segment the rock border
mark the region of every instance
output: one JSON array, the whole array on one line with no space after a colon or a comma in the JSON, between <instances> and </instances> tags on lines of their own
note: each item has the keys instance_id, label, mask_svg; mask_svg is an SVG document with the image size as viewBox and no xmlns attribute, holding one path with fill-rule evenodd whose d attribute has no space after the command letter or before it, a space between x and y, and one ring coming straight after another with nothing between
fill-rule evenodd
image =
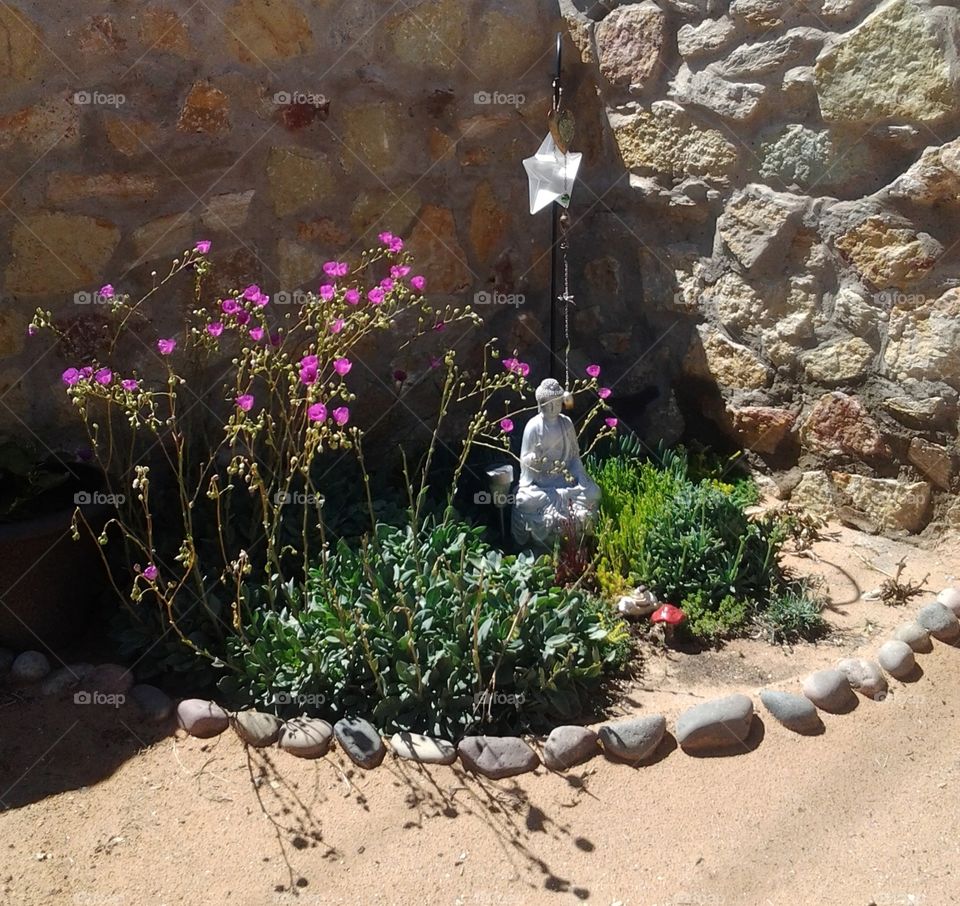
<instances>
[{"instance_id":1,"label":"rock border","mask_svg":"<svg viewBox=\"0 0 960 906\"><path fill-rule=\"evenodd\" d=\"M377 733L362 719L343 719L333 728L323 719L301 716L285 720L251 709L231 712L211 700L192 698L176 702L156 686L134 683L132 672L120 665L76 663L53 669L45 655L36 651L14 653L0 647L0 681L14 688L37 690L41 696L61 695L72 690L77 704L100 703L118 707L130 700L147 723L160 724L175 716L178 728L200 740L218 736L231 727L245 746L281 749L294 758L324 758L335 746L355 764L370 771L380 765L389 751L395 760L423 765L452 765L458 761L464 770L496 780L531 772L543 765L553 774L567 771L603 753L609 761L639 767L657 761L666 741L674 739L688 755L736 755L756 748L750 741L756 717L755 702L749 694L733 693L697 704L681 713L674 723L674 737L667 730L667 719L661 714L636 715L602 723L596 730L579 725L558 725L547 738L527 741L517 736L466 736L457 743L421 734L397 733L389 738L381 736L371 752L349 752L341 740L347 723ZM949 647L960 648L960 586L942 590L935 601L922 607L905 640L902 626L882 642L872 660L862 657L843 658L831 669L816 670L799 681L802 694L767 687L758 691L767 712L784 727L804 736L824 732L819 713L844 714L856 709L860 697L880 702L890 695L885 673L903 686L922 674L914 654L932 652L931 635ZM294 748L290 741L312 727L313 737Z\"/></svg>"}]
</instances>

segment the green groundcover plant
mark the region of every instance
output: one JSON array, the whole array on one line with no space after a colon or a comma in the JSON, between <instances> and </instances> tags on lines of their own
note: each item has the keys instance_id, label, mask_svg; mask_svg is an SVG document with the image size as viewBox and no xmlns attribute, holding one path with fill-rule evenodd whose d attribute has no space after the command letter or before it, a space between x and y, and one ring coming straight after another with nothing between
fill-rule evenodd
<instances>
[{"instance_id":1,"label":"green groundcover plant","mask_svg":"<svg viewBox=\"0 0 960 906\"><path fill-rule=\"evenodd\" d=\"M605 675L622 667L628 653L628 631L603 602L579 590L556 587L551 560L527 555L507 556L482 541L483 529L450 519L438 523L428 519L420 529L378 525L375 534L357 548L341 540L323 567L312 568L304 590L291 586L289 607L279 610L250 610L250 619L231 646L243 657L244 673L225 677L222 688L249 702L273 704L282 714L306 710L332 717L359 713L387 731L407 730L456 737L471 731L541 727L586 715Z\"/></svg>"},{"instance_id":2,"label":"green groundcover plant","mask_svg":"<svg viewBox=\"0 0 960 906\"><path fill-rule=\"evenodd\" d=\"M751 517L745 509L759 498L755 485L748 478L725 482L714 476L720 474L681 449L644 457L637 442L625 437L606 458L591 457L588 467L602 490L601 512L598 524L597 579L604 593L611 598L642 582L662 599L681 607L687 616L686 631L697 638L712 639L741 635L758 627L775 642L814 637L823 631L822 606L805 584L789 579L781 564L781 551L790 531L777 516Z\"/></svg>"},{"instance_id":3,"label":"green groundcover plant","mask_svg":"<svg viewBox=\"0 0 960 906\"><path fill-rule=\"evenodd\" d=\"M405 507L384 506L375 499L354 409L353 377L361 349L378 335L405 348L438 337L449 325L477 323L470 309L429 307L402 238L383 232L379 245L350 261L327 261L319 289L280 311L257 284L207 300L210 242L197 242L139 302L108 285L101 288L109 340L102 355L69 365L62 377L117 506L99 537L117 592L126 606L119 638L140 673L178 673L188 688L215 683L234 700L277 711L368 715L384 728L432 729L452 733L482 726L526 725L580 713L604 676L624 663L626 633L597 600L577 588L556 587L552 562L505 556L485 545L453 508L473 448L486 447L509 455L514 421L530 409L529 366L514 354L503 359L490 341L476 377L458 365L452 347L428 358L440 386L436 413L419 413L434 424L430 444L414 466L403 460ZM181 277L193 278L193 300L178 326L157 331L151 301L159 302L166 286ZM606 406L593 367L569 389L592 400L584 427ZM350 542L332 528L354 516L357 501L364 502L369 520L364 537ZM441 445L452 463L443 488L429 489L432 464ZM351 463L358 467L358 480L328 502L332 473L347 473ZM63 330L50 311L38 310L29 333L47 329L64 341ZM459 408L461 427L456 438L441 436L446 414ZM199 385L198 373L223 372L213 389ZM617 427L609 417L597 437Z\"/></svg>"}]
</instances>

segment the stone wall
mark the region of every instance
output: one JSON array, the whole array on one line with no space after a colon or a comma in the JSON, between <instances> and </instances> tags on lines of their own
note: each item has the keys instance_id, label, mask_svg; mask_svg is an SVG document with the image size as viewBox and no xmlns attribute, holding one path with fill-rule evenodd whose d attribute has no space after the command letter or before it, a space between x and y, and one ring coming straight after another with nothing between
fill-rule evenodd
<instances>
[{"instance_id":1,"label":"stone wall","mask_svg":"<svg viewBox=\"0 0 960 906\"><path fill-rule=\"evenodd\" d=\"M354 253L383 228L407 235L437 303L473 301L485 289L513 295L521 305L478 305L485 324L469 338L443 337L468 353L495 334L543 374L548 361L549 214L528 215L522 159L535 151L545 131L554 34L566 22L565 102L577 115L576 149L585 154L572 209L573 368L601 361L618 417L651 440L693 439L741 447L798 498L872 528L917 531L930 522L960 522L952 505L960 380L960 270L954 240L960 183L956 5L871 0L503 0L232 0L211 4L85 0L70 5L11 0L0 13L0 432L33 433L51 445L73 421L57 385L63 367L96 351L104 315L90 299L104 281L136 294L175 254L198 238L212 239L218 291L257 281L278 299L313 286L326 257ZM36 305L53 308L72 327L73 349L54 350L25 338L25 324ZM368 382L388 403L396 367L416 381L429 361L371 355ZM154 307L159 321L175 316L189 298L185 291Z\"/></svg>"},{"instance_id":2,"label":"stone wall","mask_svg":"<svg viewBox=\"0 0 960 906\"><path fill-rule=\"evenodd\" d=\"M526 295L526 309L492 305L478 308L486 323L465 345L474 348L493 333L538 350L549 285L549 218L530 226L521 158L534 152L544 133L554 35L562 27L555 4L544 0L401 0L219 0L215 3L79 0L73 3L9 0L0 11L0 431L38 436L52 446L74 422L57 377L66 366L96 352L104 313L91 298L105 281L135 295L182 250L201 238L212 240L218 292L259 281L276 300L317 285L322 262L335 255L350 258L386 228L407 237L437 304L471 301L483 289ZM41 337L26 339L25 326L37 305L51 308L73 328L73 349L52 351ZM414 379L425 363L370 356L367 377L388 398L393 389L392 370L401 367ZM163 296L152 309L159 321L172 318L190 298L188 286Z\"/></svg>"},{"instance_id":3,"label":"stone wall","mask_svg":"<svg viewBox=\"0 0 960 906\"><path fill-rule=\"evenodd\" d=\"M955 3L939 5L912 0L641 0L559 0L583 66L578 77L595 85L619 175L602 190L605 211L588 213L577 266L586 282L579 322L595 317L621 403L648 432L725 439L749 450L754 463L773 470L784 493L869 529L919 531L929 524L957 523L960 510L953 508L960 382L960 264L956 242L960 184L960 14ZM589 206L590 188L574 199Z\"/></svg>"}]
</instances>

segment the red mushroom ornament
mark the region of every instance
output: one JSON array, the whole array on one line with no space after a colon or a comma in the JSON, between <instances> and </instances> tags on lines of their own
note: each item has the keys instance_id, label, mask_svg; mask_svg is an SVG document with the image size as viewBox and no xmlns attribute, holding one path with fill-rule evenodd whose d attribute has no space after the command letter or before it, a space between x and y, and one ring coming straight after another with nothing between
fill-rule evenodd
<instances>
[{"instance_id":1,"label":"red mushroom ornament","mask_svg":"<svg viewBox=\"0 0 960 906\"><path fill-rule=\"evenodd\" d=\"M679 608L671 604L667 603L661 606L650 615L651 622L662 628L664 638L667 643L671 642L676 628L683 623L686 619L684 612Z\"/></svg>"}]
</instances>

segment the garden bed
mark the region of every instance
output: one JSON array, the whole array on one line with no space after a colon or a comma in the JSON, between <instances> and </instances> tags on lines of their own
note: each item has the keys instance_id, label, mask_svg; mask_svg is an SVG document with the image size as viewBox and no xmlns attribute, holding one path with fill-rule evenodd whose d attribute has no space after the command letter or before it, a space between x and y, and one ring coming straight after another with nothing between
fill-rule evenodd
<instances>
[{"instance_id":1,"label":"garden bed","mask_svg":"<svg viewBox=\"0 0 960 906\"><path fill-rule=\"evenodd\" d=\"M368 903L394 904L427 897L458 904L593 902L721 905L739 902L870 902L896 904L949 902L956 882L948 867L955 848L956 814L949 791L960 778L955 748L960 650L941 645L919 658L926 675L914 685L891 683L892 695L884 702L866 701L850 715L823 715L827 730L820 738L793 735L758 708L765 735L757 748L723 760L690 758L678 751L639 769L598 758L563 776L541 770L494 784L453 767L422 768L389 757L377 771L359 771L338 748L315 762L245 747L231 731L208 741L145 726L130 708L77 708L70 696L47 698L5 691L0 759L15 784L5 792L7 839L3 892L22 906L61 902L106 904L219 900L248 904L354 904L362 890ZM718 650L645 652L641 676L622 685L616 712L624 716L661 711L671 724L691 704L733 692L796 687L804 674L849 655L869 654L893 627L918 609L853 599L853 588L870 591L886 578L858 556L889 572L906 556L908 579L929 578L931 590L951 583L960 552L960 540L949 536L925 547L830 525L837 537L813 544L820 563L799 557L797 570L825 575L833 607L826 615L835 631L827 639L786 648L751 639L733 640ZM924 852L883 842L907 836L924 842Z\"/></svg>"}]
</instances>

